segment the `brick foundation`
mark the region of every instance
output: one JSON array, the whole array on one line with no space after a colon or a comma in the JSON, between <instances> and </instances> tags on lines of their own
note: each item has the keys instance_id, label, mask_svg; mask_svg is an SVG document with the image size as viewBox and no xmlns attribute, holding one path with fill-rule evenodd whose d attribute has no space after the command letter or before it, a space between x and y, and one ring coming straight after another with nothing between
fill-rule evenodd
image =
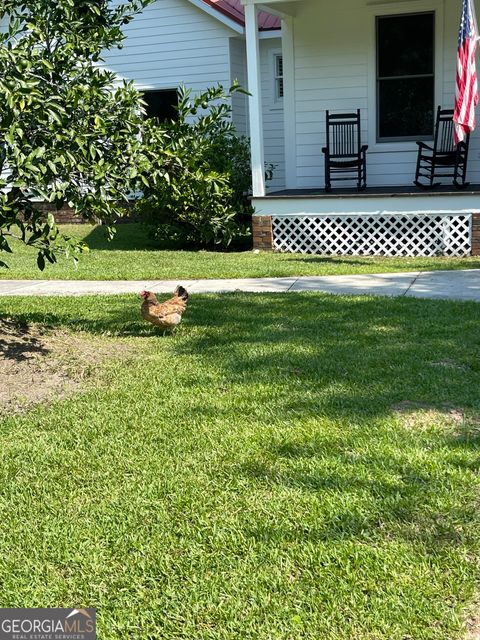
<instances>
[{"instance_id":1,"label":"brick foundation","mask_svg":"<svg viewBox=\"0 0 480 640\"><path fill-rule=\"evenodd\" d=\"M43 202L41 203L36 203L35 206L41 211L45 213L51 212L54 216L57 224L82 224L89 223L91 222L86 220L81 216L75 214L71 207L66 204L60 209L57 209L53 203ZM132 216L121 218L118 219L118 223L127 223L135 221ZM133 206L133 203L127 204L123 203L121 208L125 208L129 206ZM96 220L97 224L101 224L101 220Z\"/></svg>"},{"instance_id":2,"label":"brick foundation","mask_svg":"<svg viewBox=\"0 0 480 640\"><path fill-rule=\"evenodd\" d=\"M472 215L472 237L471 256L480 256L480 212L473 212Z\"/></svg>"},{"instance_id":3,"label":"brick foundation","mask_svg":"<svg viewBox=\"0 0 480 640\"><path fill-rule=\"evenodd\" d=\"M73 210L69 206L65 204L61 209L57 209L52 203L42 202L35 205L39 210L45 213L51 212L54 216L55 220L58 224L80 224L86 222L82 217L74 214Z\"/></svg>"},{"instance_id":4,"label":"brick foundation","mask_svg":"<svg viewBox=\"0 0 480 640\"><path fill-rule=\"evenodd\" d=\"M272 220L271 216L254 216L252 217L253 237L253 248L256 249L268 251L272 251L273 247L273 243Z\"/></svg>"}]
</instances>

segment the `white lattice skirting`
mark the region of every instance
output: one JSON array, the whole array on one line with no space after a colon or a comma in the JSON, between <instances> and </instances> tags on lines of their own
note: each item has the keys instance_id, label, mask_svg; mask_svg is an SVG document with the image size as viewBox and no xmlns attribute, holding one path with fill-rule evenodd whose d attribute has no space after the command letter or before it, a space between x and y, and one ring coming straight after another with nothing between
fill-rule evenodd
<instances>
[{"instance_id":1,"label":"white lattice skirting","mask_svg":"<svg viewBox=\"0 0 480 640\"><path fill-rule=\"evenodd\" d=\"M272 216L273 248L281 252L322 254L327 255L371 255L394 256L470 256L472 218L471 214L417 214L393 213L391 214Z\"/></svg>"}]
</instances>

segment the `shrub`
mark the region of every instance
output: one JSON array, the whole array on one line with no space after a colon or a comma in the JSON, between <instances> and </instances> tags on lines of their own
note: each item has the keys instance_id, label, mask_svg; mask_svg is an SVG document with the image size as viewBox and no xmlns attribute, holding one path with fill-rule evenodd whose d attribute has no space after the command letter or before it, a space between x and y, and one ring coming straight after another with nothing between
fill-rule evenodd
<instances>
[{"instance_id":1,"label":"shrub","mask_svg":"<svg viewBox=\"0 0 480 640\"><path fill-rule=\"evenodd\" d=\"M58 252L79 252L84 248L73 239L60 233L52 214L46 217L38 202L47 201L59 209L68 202L77 215L89 219L99 218L110 224L119 212L118 203L127 200L143 160L141 145L142 120L139 111L140 96L131 83L116 86L114 75L98 66L102 51L120 45L124 37L121 30L150 0L125 0L120 3L62 0L1 0L0 18L5 27L0 33L0 256L11 251L10 238L15 237L38 249L37 264L41 270L47 261L56 262Z\"/></svg>"},{"instance_id":2,"label":"shrub","mask_svg":"<svg viewBox=\"0 0 480 640\"><path fill-rule=\"evenodd\" d=\"M252 212L247 196L251 184L249 147L247 139L237 137L231 118L229 99L233 92L242 90L235 84L227 93L222 86L211 88L193 98L190 90L182 87L179 91L178 120L165 122L152 119L145 123L144 147L148 170L140 176L143 196L135 208L141 219L150 227L153 236L158 239L203 246L214 245L228 246L232 240L245 233Z\"/></svg>"}]
</instances>

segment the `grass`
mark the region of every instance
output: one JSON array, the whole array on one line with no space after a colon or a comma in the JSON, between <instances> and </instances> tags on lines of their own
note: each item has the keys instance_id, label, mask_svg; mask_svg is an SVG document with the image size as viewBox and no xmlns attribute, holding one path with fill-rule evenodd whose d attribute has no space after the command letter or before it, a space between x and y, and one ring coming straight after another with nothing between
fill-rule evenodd
<instances>
[{"instance_id":1,"label":"grass","mask_svg":"<svg viewBox=\"0 0 480 640\"><path fill-rule=\"evenodd\" d=\"M43 273L36 268L36 251L19 243L15 244L15 253L6 257L10 269L0 269L0 278L11 279L129 280L266 277L355 274L475 268L480 268L480 258L392 258L370 257L324 257L315 255L256 253L251 251L227 252L159 250L148 238L143 228L137 224L119 226L116 238L110 244L105 240L104 231L101 227L93 228L87 225L64 225L64 231L86 241L91 248L91 252L80 257L78 268L74 268L71 262L61 258L58 265L48 265Z\"/></svg>"},{"instance_id":2,"label":"grass","mask_svg":"<svg viewBox=\"0 0 480 640\"><path fill-rule=\"evenodd\" d=\"M288 295L193 296L177 336L164 338L139 320L137 302L133 297L0 299L1 314L126 342L136 353L130 365L110 364L99 387L0 423L0 599L4 606L95 606L101 639L276 640L458 640L464 637L466 612L475 596L480 556L479 459L480 330L476 303L296 294ZM405 412L394 409L402 401Z\"/></svg>"}]
</instances>

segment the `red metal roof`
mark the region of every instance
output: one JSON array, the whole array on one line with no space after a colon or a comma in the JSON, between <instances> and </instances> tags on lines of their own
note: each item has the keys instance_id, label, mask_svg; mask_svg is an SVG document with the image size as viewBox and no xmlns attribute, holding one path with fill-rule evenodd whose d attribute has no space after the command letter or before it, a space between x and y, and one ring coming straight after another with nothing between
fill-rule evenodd
<instances>
[{"instance_id":1,"label":"red metal roof","mask_svg":"<svg viewBox=\"0 0 480 640\"><path fill-rule=\"evenodd\" d=\"M204 2L241 25L245 26L244 8L240 0L203 0ZM281 23L280 19L263 11L259 11L259 26L260 30L266 30L281 29Z\"/></svg>"}]
</instances>

